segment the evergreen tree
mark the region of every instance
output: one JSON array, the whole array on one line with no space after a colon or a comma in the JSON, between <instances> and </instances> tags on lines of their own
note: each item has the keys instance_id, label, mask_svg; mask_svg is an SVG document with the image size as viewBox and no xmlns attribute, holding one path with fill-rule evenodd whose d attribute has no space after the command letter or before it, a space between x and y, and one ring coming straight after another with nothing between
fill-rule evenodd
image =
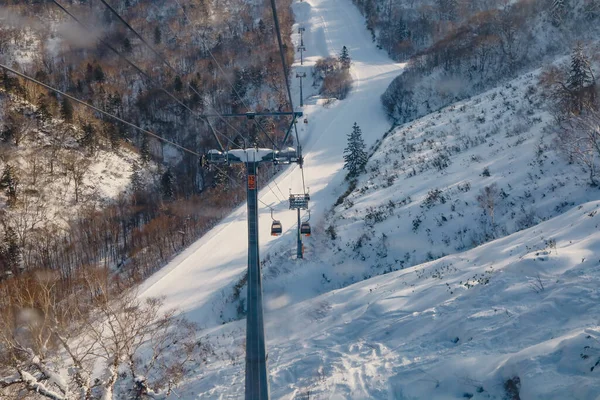
<instances>
[{"instance_id":1,"label":"evergreen tree","mask_svg":"<svg viewBox=\"0 0 600 400\"><path fill-rule=\"evenodd\" d=\"M174 87L175 91L180 92L183 88L183 83L180 76L178 74L175 78L174 83Z\"/></svg>"},{"instance_id":2,"label":"evergreen tree","mask_svg":"<svg viewBox=\"0 0 600 400\"><path fill-rule=\"evenodd\" d=\"M99 82L103 82L105 79L105 75L101 66L98 63L94 69L93 73L93 77L94 81Z\"/></svg>"},{"instance_id":3,"label":"evergreen tree","mask_svg":"<svg viewBox=\"0 0 600 400\"><path fill-rule=\"evenodd\" d=\"M96 134L94 126L90 122L85 122L82 127L83 134L79 140L79 145L87 149L90 153L94 152L96 144Z\"/></svg>"},{"instance_id":4,"label":"evergreen tree","mask_svg":"<svg viewBox=\"0 0 600 400\"><path fill-rule=\"evenodd\" d=\"M162 33L159 26L157 25L154 30L154 43L155 45L159 45L162 41Z\"/></svg>"},{"instance_id":5,"label":"evergreen tree","mask_svg":"<svg viewBox=\"0 0 600 400\"><path fill-rule=\"evenodd\" d=\"M143 193L145 189L144 183L142 179L140 167L136 162L132 168L132 174L130 178L131 193L132 193L134 203L138 204L143 201Z\"/></svg>"},{"instance_id":6,"label":"evergreen tree","mask_svg":"<svg viewBox=\"0 0 600 400\"><path fill-rule=\"evenodd\" d=\"M105 122L103 125L103 129L105 136L109 139L112 149L116 150L119 148L121 137L121 133L119 127L116 125L111 123Z\"/></svg>"},{"instance_id":7,"label":"evergreen tree","mask_svg":"<svg viewBox=\"0 0 600 400\"><path fill-rule=\"evenodd\" d=\"M241 106L247 90L246 86L247 74L245 70L236 68L234 72L234 78L233 87L231 93L231 99L232 103L236 106Z\"/></svg>"},{"instance_id":8,"label":"evergreen tree","mask_svg":"<svg viewBox=\"0 0 600 400\"><path fill-rule=\"evenodd\" d=\"M172 172L170 166L163 174L161 178L161 187L163 199L168 200L173 200L175 197L175 178Z\"/></svg>"},{"instance_id":9,"label":"evergreen tree","mask_svg":"<svg viewBox=\"0 0 600 400\"><path fill-rule=\"evenodd\" d=\"M47 96L40 94L38 98L37 105L37 110L36 114L41 124L45 123L51 119L52 115L50 111L50 107L49 102Z\"/></svg>"},{"instance_id":10,"label":"evergreen tree","mask_svg":"<svg viewBox=\"0 0 600 400\"><path fill-rule=\"evenodd\" d=\"M589 59L585 54L582 44L578 43L571 57L571 65L567 82L567 86L571 93L575 109L578 113L582 112L586 99L588 88L593 85L594 80Z\"/></svg>"},{"instance_id":11,"label":"evergreen tree","mask_svg":"<svg viewBox=\"0 0 600 400\"><path fill-rule=\"evenodd\" d=\"M342 50L338 59L343 69L350 69L351 59L349 55L349 52L346 46L343 46Z\"/></svg>"},{"instance_id":12,"label":"evergreen tree","mask_svg":"<svg viewBox=\"0 0 600 400\"><path fill-rule=\"evenodd\" d=\"M5 91L9 93L10 92L11 92L12 87L11 82L12 82L10 77L9 76L7 71L5 70L3 70L3 82Z\"/></svg>"},{"instance_id":13,"label":"evergreen tree","mask_svg":"<svg viewBox=\"0 0 600 400\"><path fill-rule=\"evenodd\" d=\"M16 170L11 164L7 164L0 178L0 189L4 190L6 195L8 198L8 205L12 206L16 203L17 197L18 183L18 178Z\"/></svg>"},{"instance_id":14,"label":"evergreen tree","mask_svg":"<svg viewBox=\"0 0 600 400\"><path fill-rule=\"evenodd\" d=\"M190 85L194 90L192 91L191 98L191 103L194 104L200 104L202 99L197 93L201 93L199 87L198 81L195 78L190 81Z\"/></svg>"},{"instance_id":15,"label":"evergreen tree","mask_svg":"<svg viewBox=\"0 0 600 400\"><path fill-rule=\"evenodd\" d=\"M263 20L261 19L260 18L258 25L258 29L261 35L265 35L266 33L266 26Z\"/></svg>"},{"instance_id":16,"label":"evergreen tree","mask_svg":"<svg viewBox=\"0 0 600 400\"><path fill-rule=\"evenodd\" d=\"M18 242L18 237L14 229L10 227L5 227L5 233L3 242L0 248L0 255L3 260L5 264L6 270L5 272L11 271L12 272L17 272L19 267L21 264L21 253L20 248Z\"/></svg>"},{"instance_id":17,"label":"evergreen tree","mask_svg":"<svg viewBox=\"0 0 600 400\"><path fill-rule=\"evenodd\" d=\"M60 108L61 117L67 122L72 123L74 110L72 105L70 101L67 97L63 97L61 104L61 110Z\"/></svg>"},{"instance_id":18,"label":"evergreen tree","mask_svg":"<svg viewBox=\"0 0 600 400\"><path fill-rule=\"evenodd\" d=\"M132 45L130 39L126 37L123 42L123 49L125 53L130 53L132 50Z\"/></svg>"},{"instance_id":19,"label":"evergreen tree","mask_svg":"<svg viewBox=\"0 0 600 400\"><path fill-rule=\"evenodd\" d=\"M344 159L345 163L344 167L348 172L348 177L355 177L364 171L368 160L364 142L362 137L362 133L360 128L355 121L353 127L353 131L348 136L348 144L344 152Z\"/></svg>"},{"instance_id":20,"label":"evergreen tree","mask_svg":"<svg viewBox=\"0 0 600 400\"><path fill-rule=\"evenodd\" d=\"M149 162L151 157L150 154L149 143L147 135L143 135L142 140L140 151L141 158L143 165L145 165Z\"/></svg>"},{"instance_id":21,"label":"evergreen tree","mask_svg":"<svg viewBox=\"0 0 600 400\"><path fill-rule=\"evenodd\" d=\"M85 79L87 83L91 83L93 81L94 75L94 70L92 64L88 63L86 67L85 78Z\"/></svg>"}]
</instances>

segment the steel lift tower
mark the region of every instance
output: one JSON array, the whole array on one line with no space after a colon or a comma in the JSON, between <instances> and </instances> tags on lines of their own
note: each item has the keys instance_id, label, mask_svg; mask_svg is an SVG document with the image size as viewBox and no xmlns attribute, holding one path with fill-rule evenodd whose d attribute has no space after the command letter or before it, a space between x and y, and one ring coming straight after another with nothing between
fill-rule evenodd
<instances>
[{"instance_id":1,"label":"steel lift tower","mask_svg":"<svg viewBox=\"0 0 600 400\"><path fill-rule=\"evenodd\" d=\"M269 400L269 394L265 336L264 329L262 293L262 282L259 257L258 202L258 193L257 170L260 163L288 164L296 162L301 163L302 159L295 148L286 148L281 151L261 148L250 148L225 151L212 150L208 152L207 159L208 163L221 164L244 163L247 170L247 201L248 223L248 276L246 353L245 400Z\"/></svg>"},{"instance_id":2,"label":"steel lift tower","mask_svg":"<svg viewBox=\"0 0 600 400\"><path fill-rule=\"evenodd\" d=\"M303 225L301 222L301 210L308 210L308 203L310 199L309 194L290 194L289 199L289 210L297 210L297 216L298 220L297 225L297 259L303 259L303 251L302 234L305 232L302 232Z\"/></svg>"}]
</instances>

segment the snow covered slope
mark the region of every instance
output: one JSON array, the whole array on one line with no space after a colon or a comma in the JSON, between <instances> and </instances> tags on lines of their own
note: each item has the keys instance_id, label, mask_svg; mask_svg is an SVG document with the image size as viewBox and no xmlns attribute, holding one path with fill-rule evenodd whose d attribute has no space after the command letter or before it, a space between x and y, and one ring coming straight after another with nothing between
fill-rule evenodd
<instances>
[{"instance_id":1,"label":"snow covered slope","mask_svg":"<svg viewBox=\"0 0 600 400\"><path fill-rule=\"evenodd\" d=\"M374 278L268 314L267 325L272 398L277 399L317 399L502 399L511 388L519 388L521 399L595 399L600 393L599 366L600 362L600 301L600 259L600 202L590 202L574 208L560 216L529 229L460 254ZM243 394L244 354L244 320L212 330L207 339L215 345L216 355L206 364L198 367L197 375L178 391L182 398L238 398Z\"/></svg>"},{"instance_id":2,"label":"snow covered slope","mask_svg":"<svg viewBox=\"0 0 600 400\"><path fill-rule=\"evenodd\" d=\"M354 121L363 126L367 144L373 143L389 129L390 125L381 107L380 97L391 81L401 70L402 66L392 62L384 52L375 48L368 33L364 28L364 20L356 8L347 0L312 0L293 4L297 22L306 28L304 39L307 48L306 61L300 69L310 67L319 57L337 54L345 44L353 60L351 72L355 80L352 92L346 99L324 108L316 98L309 99L303 109L310 123L301 125L300 139L306 160L305 179L311 193L311 207L313 219L321 218L339 194L344 176L342 153ZM140 291L147 296L166 296L168 306L180 308L193 320L206 327L221 323L221 314L231 287L245 271L247 259L246 207L240 207L215 228L146 282ZM267 188L259 194L259 199L281 211L276 216L284 225L284 236L273 240L269 234L271 218L269 209L263 208L260 215L260 237L261 251L268 251L276 242L285 243L286 248L291 250L295 244L296 214L288 210L287 198L283 199ZM276 178L278 186L287 194L288 187L297 193L302 191L301 172L297 166L291 166Z\"/></svg>"},{"instance_id":3,"label":"snow covered slope","mask_svg":"<svg viewBox=\"0 0 600 400\"><path fill-rule=\"evenodd\" d=\"M600 260L595 255L600 238L597 232L599 203L597 189L589 187L586 175L562 158L543 128L552 122L535 91L537 71L488 92L393 130L380 142L356 188L323 218L315 222L316 233L307 242L307 261L296 262L282 241L267 254L263 268L273 398L331 398L431 399L502 398L511 390L519 390L523 399L595 398L600 392L594 373L600 364L597 285ZM239 397L243 391L244 320L207 330L204 340L213 344L216 356L197 370L200 378L191 380L184 388L203 397ZM493 222L490 209L479 205L486 188L495 187ZM223 310L230 317L244 302L244 286L239 297Z\"/></svg>"}]
</instances>

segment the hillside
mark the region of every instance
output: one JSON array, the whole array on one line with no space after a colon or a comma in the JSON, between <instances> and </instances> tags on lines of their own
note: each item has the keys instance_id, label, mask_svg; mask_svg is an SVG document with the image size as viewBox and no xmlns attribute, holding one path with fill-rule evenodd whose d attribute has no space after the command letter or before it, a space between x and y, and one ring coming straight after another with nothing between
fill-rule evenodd
<instances>
[{"instance_id":1,"label":"hillside","mask_svg":"<svg viewBox=\"0 0 600 400\"><path fill-rule=\"evenodd\" d=\"M519 392L522 399L592 399L600 393L597 375L598 355L598 259L594 257L600 244L598 219L599 202L583 204L539 225L469 251L358 283L267 314L266 329L268 335L272 398L441 399L501 399ZM244 321L209 330L204 340L211 340L216 352L180 390L182 396L237 398L243 391L243 351Z\"/></svg>"},{"instance_id":2,"label":"hillside","mask_svg":"<svg viewBox=\"0 0 600 400\"><path fill-rule=\"evenodd\" d=\"M265 249L263 271L273 397L305 398L310 390L310 398L462 398L502 398L512 378L524 398L563 398L570 393L581 400L599 392L591 374L598 357L592 352L597 335L594 296L583 299L575 293L594 291L596 261L590 259L595 247L596 207L597 192L580 166L571 164L555 144L555 134L547 128L554 122L538 89L539 69L483 94L394 129L376 143L365 174L324 213L313 222L314 235L305 241L307 261L294 260L293 236ZM211 343L216 354L185 387L208 398L219 393L235 398L243 387L243 322L232 322L220 328L207 326L203 340ZM210 306L226 320L242 317L246 289L243 283L214 295ZM341 195L347 185L341 182L335 192Z\"/></svg>"},{"instance_id":3,"label":"hillside","mask_svg":"<svg viewBox=\"0 0 600 400\"><path fill-rule=\"evenodd\" d=\"M75 2L0 2L0 63L103 110L122 122L93 111L4 69L0 75L0 177L9 183L1 183L10 214L24 214L36 220L25 227L6 222L0 229L0 273L35 272L38 268L61 272L61 277L70 282L71 273L86 266L122 269L120 279L130 286L153 273L185 247L194 242L240 202L238 169L208 170L198 156L218 146L216 136L228 146L241 140L240 131L247 132L251 140L263 145L269 134L281 139L289 122L282 118L261 118L251 125L244 119L211 118L211 127L202 115L271 110L286 108L281 69L269 67L279 56L271 15L267 5L236 0L219 5L208 2L197 4L183 0L164 5L151 0L109 3ZM280 6L280 23L286 37L291 36L291 10L285 0ZM156 133L150 137L122 121ZM212 213L189 211L191 204L195 209L212 208ZM41 246L39 236L57 238ZM44 218L26 211L35 206ZM192 151L185 152L168 144L169 141ZM269 176L277 172L275 168L268 169Z\"/></svg>"}]
</instances>

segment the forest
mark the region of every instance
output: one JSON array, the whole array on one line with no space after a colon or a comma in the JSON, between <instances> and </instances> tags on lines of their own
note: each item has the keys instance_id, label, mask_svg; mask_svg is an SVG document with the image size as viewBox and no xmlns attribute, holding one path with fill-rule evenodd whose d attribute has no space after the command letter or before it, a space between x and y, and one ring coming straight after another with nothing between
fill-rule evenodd
<instances>
[{"instance_id":1,"label":"forest","mask_svg":"<svg viewBox=\"0 0 600 400\"><path fill-rule=\"evenodd\" d=\"M490 88L514 78L525 71L545 66L548 59L571 51L576 41L591 45L597 32L597 21L600 16L600 5L595 0L536 0L515 2L439 0L427 2L410 1L392 2L369 0L354 0L365 16L367 26L373 34L373 40L396 60L409 62L405 72L394 80L382 98L383 104L392 121L398 124L410 121L440 109L452 103L478 94ZM589 29L577 29L581 26L589 26Z\"/></svg>"},{"instance_id":2,"label":"forest","mask_svg":"<svg viewBox=\"0 0 600 400\"><path fill-rule=\"evenodd\" d=\"M229 167L210 170L199 157L182 151L4 70L0 75L0 289L4 295L16 282L40 271L50 271L59 277L60 294L69 295L82 290L77 279L86 269L110 271L105 276L117 290L136 284L166 263L169 259L208 230L244 198L239 168ZM236 0L224 2L195 2L180 0L166 4L147 0L112 2L116 12L141 35L136 37L103 3L87 1L46 2L34 1L5 1L1 2L0 63L200 154L218 146L210 126L227 147L241 144L240 132L244 132L258 145L269 145L261 129L280 139L290 120L265 118L252 123L243 119L201 118L202 114L243 113L247 111L282 111L288 108L270 6ZM110 181L114 175L124 181L123 192L104 197L95 179L104 177ZM290 37L292 18L289 0L279 3L279 20L286 38ZM121 160L124 171L98 170L99 159ZM278 171L272 166L263 171L265 179ZM293 60L293 46L288 45L286 57Z\"/></svg>"}]
</instances>

